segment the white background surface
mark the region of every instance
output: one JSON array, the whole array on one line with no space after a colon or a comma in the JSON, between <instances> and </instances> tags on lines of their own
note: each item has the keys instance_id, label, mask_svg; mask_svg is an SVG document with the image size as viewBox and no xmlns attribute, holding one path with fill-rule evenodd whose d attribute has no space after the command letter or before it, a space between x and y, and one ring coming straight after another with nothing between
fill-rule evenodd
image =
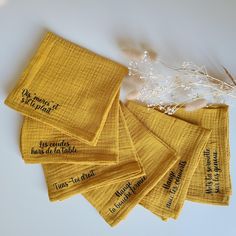
<instances>
[{"instance_id":1,"label":"white background surface","mask_svg":"<svg viewBox=\"0 0 236 236\"><path fill-rule=\"evenodd\" d=\"M157 217L140 206L136 207L131 213L126 220L114 228L110 228L105 222L83 197L77 196L63 202L55 203L49 202L41 168L39 165L25 165L21 159L19 148L19 131L21 124L21 115L3 105L3 101L16 82L19 76L36 49L44 31L48 29L88 48L122 63L127 63L117 46L117 37L132 37L138 42L144 40L149 41L158 51L162 58L171 63L180 63L185 60L206 65L209 71L217 75L221 74L220 64L226 66L232 74L236 76L236 32L235 28L236 16L236 1L202 0L194 1L188 0L162 1L96 0L58 1L30 0L0 0L0 78L1 84L0 91L1 107L0 121L0 236L16 236L82 235L86 236L103 235L134 235L138 236L143 235L182 235L215 235L236 235L236 202L234 193L229 207L220 207L187 202L178 220L176 221L163 222ZM236 180L236 121L236 105L231 111L230 124L231 134L231 171L234 191Z\"/></svg>"}]
</instances>

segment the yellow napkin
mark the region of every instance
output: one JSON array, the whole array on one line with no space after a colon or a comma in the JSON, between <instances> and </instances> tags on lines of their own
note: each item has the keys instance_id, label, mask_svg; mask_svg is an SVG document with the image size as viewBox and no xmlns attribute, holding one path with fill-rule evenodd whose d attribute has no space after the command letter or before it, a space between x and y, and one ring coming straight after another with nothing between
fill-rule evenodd
<instances>
[{"instance_id":1,"label":"yellow napkin","mask_svg":"<svg viewBox=\"0 0 236 236\"><path fill-rule=\"evenodd\" d=\"M45 36L36 54L32 59L29 65L25 70L20 79L17 85L9 95L5 101L7 105L25 115L52 126L64 133L90 145L95 145L107 118L108 113L117 94L123 78L128 72L127 68L109 59L103 57L89 50L79 46L50 32L45 35Z\"/></svg>"},{"instance_id":2,"label":"yellow napkin","mask_svg":"<svg viewBox=\"0 0 236 236\"><path fill-rule=\"evenodd\" d=\"M141 176L145 174L136 154L136 152L132 143L124 118L122 114L120 114L119 125L119 163L114 165L104 166L72 164L44 164L43 167L48 188L49 197L51 201L62 200L66 198L70 197L76 194L100 187L105 185L119 182L128 178L135 178Z\"/></svg>"},{"instance_id":3,"label":"yellow napkin","mask_svg":"<svg viewBox=\"0 0 236 236\"><path fill-rule=\"evenodd\" d=\"M109 185L83 194L86 198L97 210L102 217L112 226L117 224L127 216L127 215L141 200L160 180L173 165L177 160L178 157L175 151L168 146L155 136L148 130L129 112L127 108L122 105L122 109L135 147L137 151L138 155L146 173L143 177L130 180L129 179L120 183Z\"/></svg>"},{"instance_id":4,"label":"yellow napkin","mask_svg":"<svg viewBox=\"0 0 236 236\"><path fill-rule=\"evenodd\" d=\"M117 96L109 112L107 119L96 146L91 146L62 133L58 130L52 127L31 118L27 117L24 118L21 134L21 149L23 160L27 163L71 163L96 165L113 164L118 162L119 149L118 145L119 117L119 97Z\"/></svg>"},{"instance_id":5,"label":"yellow napkin","mask_svg":"<svg viewBox=\"0 0 236 236\"><path fill-rule=\"evenodd\" d=\"M165 220L171 217L176 219L178 216L183 206L191 179L196 168L200 160L201 155L210 136L210 131L208 130L162 113L158 111L144 106L130 100L127 104L127 108L150 130L159 138L172 148L176 150L180 156L180 160L172 167L158 183L141 201L141 205L148 209Z\"/></svg>"},{"instance_id":6,"label":"yellow napkin","mask_svg":"<svg viewBox=\"0 0 236 236\"><path fill-rule=\"evenodd\" d=\"M212 133L205 149L201 156L200 162L193 176L187 195L187 199L194 201L205 203L221 205L228 205L231 192L231 185L229 164L230 160L229 139L228 106L213 106L211 107L192 112L186 112L183 108L176 112L175 116L189 122L212 130Z\"/></svg>"}]
</instances>

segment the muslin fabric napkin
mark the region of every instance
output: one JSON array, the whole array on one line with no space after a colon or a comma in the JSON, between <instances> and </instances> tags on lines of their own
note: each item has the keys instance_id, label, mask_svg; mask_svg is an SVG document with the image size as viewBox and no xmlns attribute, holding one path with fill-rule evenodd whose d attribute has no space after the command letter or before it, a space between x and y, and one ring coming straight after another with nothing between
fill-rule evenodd
<instances>
[{"instance_id":1,"label":"muslin fabric napkin","mask_svg":"<svg viewBox=\"0 0 236 236\"><path fill-rule=\"evenodd\" d=\"M119 159L119 97L117 96L109 112L107 119L96 146L91 146L61 132L53 127L29 117L24 117L21 133L21 151L23 159L26 163L74 163L86 165L105 165L118 163Z\"/></svg>"},{"instance_id":2,"label":"muslin fabric napkin","mask_svg":"<svg viewBox=\"0 0 236 236\"><path fill-rule=\"evenodd\" d=\"M124 66L73 43L53 33L48 32L43 39L38 50L28 66L25 70L17 84L5 100L5 104L25 115L52 126L64 133L90 145L96 145L97 142L106 120L110 109L120 87L123 77L128 73L128 69Z\"/></svg>"},{"instance_id":3,"label":"muslin fabric napkin","mask_svg":"<svg viewBox=\"0 0 236 236\"><path fill-rule=\"evenodd\" d=\"M224 105L215 105L192 112L187 112L183 109L178 110L175 116L186 121L212 130L212 133L202 155L198 166L194 174L190 184L187 196L188 200L211 204L222 205L228 205L230 197L232 191L231 187L230 168L229 169L230 161L229 132L229 115L228 106Z\"/></svg>"},{"instance_id":4,"label":"muslin fabric napkin","mask_svg":"<svg viewBox=\"0 0 236 236\"><path fill-rule=\"evenodd\" d=\"M178 156L176 152L168 146L161 140L155 136L136 119L128 109L121 104L122 109L135 147L138 155L146 173L145 176L131 180L129 179L120 183L114 184L84 193L85 198L94 206L102 217L112 226L116 225L128 215L128 214L141 200L161 179L165 174L173 165L178 160Z\"/></svg>"},{"instance_id":5,"label":"muslin fabric napkin","mask_svg":"<svg viewBox=\"0 0 236 236\"><path fill-rule=\"evenodd\" d=\"M184 204L191 179L198 164L203 151L210 136L211 131L165 114L141 104L130 100L126 105L129 110L151 131L159 138L172 148L176 150L180 156L179 161L173 166L150 192L141 200L140 204L165 220L169 218L177 218Z\"/></svg>"},{"instance_id":6,"label":"muslin fabric napkin","mask_svg":"<svg viewBox=\"0 0 236 236\"><path fill-rule=\"evenodd\" d=\"M96 189L102 186L119 182L132 178L136 178L144 175L145 172L141 163L137 155L133 144L124 118L121 112L120 114L119 125L119 163L117 164L106 166L91 165L71 164L44 164L43 167L48 189L49 197L51 201L63 200L72 196L79 193L88 191L92 189Z\"/></svg>"}]
</instances>

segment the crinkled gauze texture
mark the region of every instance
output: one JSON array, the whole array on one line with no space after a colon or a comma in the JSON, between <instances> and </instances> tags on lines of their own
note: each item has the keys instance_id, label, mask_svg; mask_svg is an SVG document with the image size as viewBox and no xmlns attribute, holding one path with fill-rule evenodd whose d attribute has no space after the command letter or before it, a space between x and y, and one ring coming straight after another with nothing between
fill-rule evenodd
<instances>
[{"instance_id":1,"label":"crinkled gauze texture","mask_svg":"<svg viewBox=\"0 0 236 236\"><path fill-rule=\"evenodd\" d=\"M114 184L90 191L84 194L85 198L93 205L104 219L112 226L116 225L128 215L128 214L142 199L161 179L166 173L176 162L179 157L176 152L155 136L146 128L129 112L127 108L121 105L135 148L145 171L146 175L142 177L134 179L128 179L120 183Z\"/></svg>"},{"instance_id":2,"label":"crinkled gauze texture","mask_svg":"<svg viewBox=\"0 0 236 236\"><path fill-rule=\"evenodd\" d=\"M62 200L70 197L76 194L88 191L95 188L97 192L99 187L112 184L123 181L127 179L131 179L139 177L145 174L142 164L137 155L133 144L126 124L122 113L120 113L119 126L119 162L120 163L106 166L91 165L71 164L43 164L44 172L48 188L49 197L51 201Z\"/></svg>"},{"instance_id":3,"label":"crinkled gauze texture","mask_svg":"<svg viewBox=\"0 0 236 236\"><path fill-rule=\"evenodd\" d=\"M181 109L175 114L176 117L211 130L212 132L208 142L201 156L199 164L194 174L190 184L187 196L188 200L204 203L220 205L228 205L230 197L232 191L231 187L230 168L230 157L229 134L229 117L228 106L223 105L221 106L213 106L208 108L204 108L193 112L187 112Z\"/></svg>"},{"instance_id":4,"label":"crinkled gauze texture","mask_svg":"<svg viewBox=\"0 0 236 236\"><path fill-rule=\"evenodd\" d=\"M105 165L119 163L119 97L117 96L109 112L106 122L99 138L96 146L91 146L61 132L53 127L29 117L24 117L24 120L21 133L21 149L23 160L27 163L72 163L92 165Z\"/></svg>"},{"instance_id":5,"label":"crinkled gauze texture","mask_svg":"<svg viewBox=\"0 0 236 236\"><path fill-rule=\"evenodd\" d=\"M141 201L141 205L148 209L165 220L171 217L176 219L178 216L183 206L187 193L191 179L199 163L203 151L210 136L211 131L176 118L162 113L154 109L151 109L135 102L127 102L127 108L150 130L158 137L168 144L171 148L175 149L180 156L179 160L166 174L161 180Z\"/></svg>"},{"instance_id":6,"label":"crinkled gauze texture","mask_svg":"<svg viewBox=\"0 0 236 236\"><path fill-rule=\"evenodd\" d=\"M45 35L41 43L39 48L21 77L16 86L10 93L5 101L7 105L25 115L52 126L64 133L90 145L96 145L101 132L107 119L108 113L117 94L124 76L129 72L126 67L66 40L50 32Z\"/></svg>"}]
</instances>

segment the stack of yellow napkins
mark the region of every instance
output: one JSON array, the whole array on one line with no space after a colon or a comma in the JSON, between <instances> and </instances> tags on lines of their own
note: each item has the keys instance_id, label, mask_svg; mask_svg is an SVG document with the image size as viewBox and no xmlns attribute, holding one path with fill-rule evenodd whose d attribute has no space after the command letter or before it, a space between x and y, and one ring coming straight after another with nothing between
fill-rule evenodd
<instances>
[{"instance_id":1,"label":"stack of yellow napkins","mask_svg":"<svg viewBox=\"0 0 236 236\"><path fill-rule=\"evenodd\" d=\"M228 205L231 192L229 166L228 106L217 106L203 109L193 112L187 112L181 109L173 116L169 116L160 112L154 108L150 109L139 103L130 101L125 105L119 101L119 93L122 80L128 74L128 69L124 66L49 32L44 37L35 55L21 77L16 86L5 101L7 105L23 114L24 118L21 132L20 145L23 160L27 163L32 163L42 164L48 188L48 194L51 201L62 200L80 193L94 206L102 217L112 226L122 221L136 205L140 204L164 220L178 217L186 199L199 202L222 205Z\"/></svg>"}]
</instances>

